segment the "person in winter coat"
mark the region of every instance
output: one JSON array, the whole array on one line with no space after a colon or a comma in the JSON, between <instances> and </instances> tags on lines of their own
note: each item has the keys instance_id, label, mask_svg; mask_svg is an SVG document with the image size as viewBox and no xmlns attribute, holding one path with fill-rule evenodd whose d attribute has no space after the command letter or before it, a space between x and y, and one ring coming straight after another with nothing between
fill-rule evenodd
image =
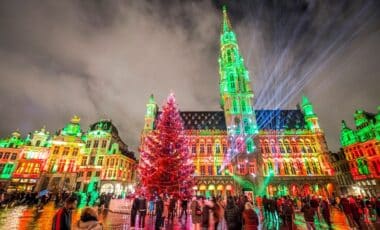
<instances>
[{"instance_id":1,"label":"person in winter coat","mask_svg":"<svg viewBox=\"0 0 380 230\"><path fill-rule=\"evenodd\" d=\"M314 217L316 213L316 212L315 208L311 207L308 203L305 203L301 210L304 214L304 218L306 223L307 229L308 230L315 230L316 228L316 227L314 223Z\"/></svg>"},{"instance_id":2,"label":"person in winter coat","mask_svg":"<svg viewBox=\"0 0 380 230\"><path fill-rule=\"evenodd\" d=\"M362 229L361 226L360 220L361 218L360 208L358 204L356 203L355 199L351 197L349 200L350 206L351 211L353 219L358 229Z\"/></svg>"},{"instance_id":3,"label":"person in winter coat","mask_svg":"<svg viewBox=\"0 0 380 230\"><path fill-rule=\"evenodd\" d=\"M233 197L229 196L227 200L227 204L224 212L224 216L227 224L227 229L230 230L240 230L242 227L241 213L239 207L236 205L234 200Z\"/></svg>"},{"instance_id":4,"label":"person in winter coat","mask_svg":"<svg viewBox=\"0 0 380 230\"><path fill-rule=\"evenodd\" d=\"M169 213L170 199L166 197L164 200L164 204L163 215L163 221L165 225L165 217L167 222L168 222Z\"/></svg>"},{"instance_id":5,"label":"person in winter coat","mask_svg":"<svg viewBox=\"0 0 380 230\"><path fill-rule=\"evenodd\" d=\"M64 207L60 208L57 212L53 218L52 229L53 230L71 230L72 214L72 210L76 208L77 202L77 196L73 195L71 196L65 200L65 204Z\"/></svg>"},{"instance_id":6,"label":"person in winter coat","mask_svg":"<svg viewBox=\"0 0 380 230\"><path fill-rule=\"evenodd\" d=\"M219 225L222 220L223 216L223 210L221 206L214 196L212 199L212 210L214 222L214 230L217 230Z\"/></svg>"},{"instance_id":7,"label":"person in winter coat","mask_svg":"<svg viewBox=\"0 0 380 230\"><path fill-rule=\"evenodd\" d=\"M201 205L202 215L201 213L202 218L201 225L202 230L208 230L210 226L210 212L212 208L211 206L212 205L207 202L206 201L204 197L202 197Z\"/></svg>"},{"instance_id":8,"label":"person in winter coat","mask_svg":"<svg viewBox=\"0 0 380 230\"><path fill-rule=\"evenodd\" d=\"M130 221L131 229L134 229L135 225L136 219L138 208L138 199L139 198L135 197L132 204L131 208L131 212Z\"/></svg>"},{"instance_id":9,"label":"person in winter coat","mask_svg":"<svg viewBox=\"0 0 380 230\"><path fill-rule=\"evenodd\" d=\"M194 230L199 230L200 228L201 223L202 219L202 213L201 204L200 206L199 202L196 197L194 197L191 204L191 212L193 227Z\"/></svg>"},{"instance_id":10,"label":"person in winter coat","mask_svg":"<svg viewBox=\"0 0 380 230\"><path fill-rule=\"evenodd\" d=\"M88 207L83 210L81 214L80 219L77 224L78 229L81 230L102 230L103 228L102 224L100 223L99 223L97 214L95 210L91 208Z\"/></svg>"},{"instance_id":11,"label":"person in winter coat","mask_svg":"<svg viewBox=\"0 0 380 230\"><path fill-rule=\"evenodd\" d=\"M140 194L142 195L138 198L137 206L139 215L139 227L144 228L145 224L145 218L147 210L147 201L144 194Z\"/></svg>"},{"instance_id":12,"label":"person in winter coat","mask_svg":"<svg viewBox=\"0 0 380 230\"><path fill-rule=\"evenodd\" d=\"M326 196L322 201L320 205L321 210L323 219L324 219L327 224L330 230L331 228L330 211L329 203L328 202Z\"/></svg>"},{"instance_id":13,"label":"person in winter coat","mask_svg":"<svg viewBox=\"0 0 380 230\"><path fill-rule=\"evenodd\" d=\"M253 207L251 203L250 202L246 202L245 206L245 210L243 212L244 230L258 230L259 220L257 213L253 210Z\"/></svg>"},{"instance_id":14,"label":"person in winter coat","mask_svg":"<svg viewBox=\"0 0 380 230\"><path fill-rule=\"evenodd\" d=\"M353 228L355 225L352 214L349 201L346 197L342 197L340 200L339 205L341 209L344 213L346 217L350 227Z\"/></svg>"},{"instance_id":15,"label":"person in winter coat","mask_svg":"<svg viewBox=\"0 0 380 230\"><path fill-rule=\"evenodd\" d=\"M156 215L155 230L159 230L162 226L163 228L163 218L162 216L164 208L164 203L162 199L163 195L159 195L156 202Z\"/></svg>"}]
</instances>

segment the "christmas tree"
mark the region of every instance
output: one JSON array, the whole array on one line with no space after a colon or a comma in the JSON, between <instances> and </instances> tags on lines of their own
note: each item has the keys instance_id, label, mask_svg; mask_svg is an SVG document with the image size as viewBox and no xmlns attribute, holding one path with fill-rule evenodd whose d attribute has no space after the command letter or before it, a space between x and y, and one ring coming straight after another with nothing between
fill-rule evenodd
<instances>
[{"instance_id":1,"label":"christmas tree","mask_svg":"<svg viewBox=\"0 0 380 230\"><path fill-rule=\"evenodd\" d=\"M146 136L140 151L139 175L141 188L150 194L157 193L165 193L176 196L190 196L193 182L193 165L188 145L188 141L184 133L183 123L176 105L174 95L170 94L165 105L164 105L155 129Z\"/></svg>"}]
</instances>

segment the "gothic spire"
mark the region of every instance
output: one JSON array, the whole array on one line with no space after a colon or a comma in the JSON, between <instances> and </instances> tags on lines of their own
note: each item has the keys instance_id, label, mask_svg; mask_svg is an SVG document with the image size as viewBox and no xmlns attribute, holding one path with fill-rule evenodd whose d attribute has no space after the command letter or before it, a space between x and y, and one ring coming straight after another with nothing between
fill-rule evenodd
<instances>
[{"instance_id":1,"label":"gothic spire","mask_svg":"<svg viewBox=\"0 0 380 230\"><path fill-rule=\"evenodd\" d=\"M223 33L229 31L233 30L232 29L229 17L228 18L227 7L224 5L222 9L223 13Z\"/></svg>"}]
</instances>

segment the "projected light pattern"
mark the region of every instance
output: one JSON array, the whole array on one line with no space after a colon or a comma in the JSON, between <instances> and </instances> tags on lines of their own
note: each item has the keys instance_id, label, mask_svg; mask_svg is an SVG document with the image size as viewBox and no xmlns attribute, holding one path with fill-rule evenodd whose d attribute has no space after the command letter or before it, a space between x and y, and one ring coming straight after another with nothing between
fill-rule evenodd
<instances>
[{"instance_id":1,"label":"projected light pattern","mask_svg":"<svg viewBox=\"0 0 380 230\"><path fill-rule=\"evenodd\" d=\"M253 105L254 94L251 88L251 81L238 47L237 38L233 30L225 8L223 8L223 16L220 40L219 66L220 80L220 105L224 111L215 111L179 112L184 124L185 132L190 141L189 150L192 154L195 171L196 186L194 186L195 193L199 195L220 195L235 194L243 190L251 190L257 195L305 195L313 193L323 195L327 195L332 192L328 187L334 180L328 157L328 149L325 143L324 134L319 125L318 118L314 111L312 103L305 97L302 98L301 106L293 110L272 109L268 110L256 110ZM160 113L152 95L147 105L144 128L141 139L143 144L146 135L155 130L155 124Z\"/></svg>"},{"instance_id":2,"label":"projected light pattern","mask_svg":"<svg viewBox=\"0 0 380 230\"><path fill-rule=\"evenodd\" d=\"M358 193L364 195L373 196L377 194L380 182L380 148L378 144L380 137L380 107L379 105L377 114L369 113L363 110L357 110L354 115L355 125L355 130L348 127L345 121L342 121L341 134L341 143L345 157L348 163L352 177L355 182L355 187Z\"/></svg>"}]
</instances>

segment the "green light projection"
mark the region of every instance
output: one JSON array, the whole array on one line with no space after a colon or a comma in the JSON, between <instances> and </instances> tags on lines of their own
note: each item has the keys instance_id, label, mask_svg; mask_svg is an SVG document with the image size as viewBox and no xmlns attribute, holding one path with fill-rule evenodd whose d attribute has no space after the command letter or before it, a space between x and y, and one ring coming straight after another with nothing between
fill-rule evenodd
<instances>
[{"instance_id":1,"label":"green light projection","mask_svg":"<svg viewBox=\"0 0 380 230\"><path fill-rule=\"evenodd\" d=\"M71 120L70 123L66 124L66 126L62 129L61 134L65 136L74 136L78 137L82 136L82 131L79 122L80 122L80 118L78 116L74 116Z\"/></svg>"},{"instance_id":2,"label":"green light projection","mask_svg":"<svg viewBox=\"0 0 380 230\"><path fill-rule=\"evenodd\" d=\"M237 136L241 136L245 143L246 148L244 149L249 153L254 151L254 143L250 140L252 135L257 134L258 130L256 122L255 111L253 105L253 101L254 95L251 86L249 75L244 63L244 60L239 51L236 35L232 29L230 21L228 17L225 5L223 8L223 13L222 32L220 38L220 52L218 61L219 63L220 85L220 104L224 111L226 120L228 136L231 137L230 147L235 145L235 141L237 140Z\"/></svg>"}]
</instances>

